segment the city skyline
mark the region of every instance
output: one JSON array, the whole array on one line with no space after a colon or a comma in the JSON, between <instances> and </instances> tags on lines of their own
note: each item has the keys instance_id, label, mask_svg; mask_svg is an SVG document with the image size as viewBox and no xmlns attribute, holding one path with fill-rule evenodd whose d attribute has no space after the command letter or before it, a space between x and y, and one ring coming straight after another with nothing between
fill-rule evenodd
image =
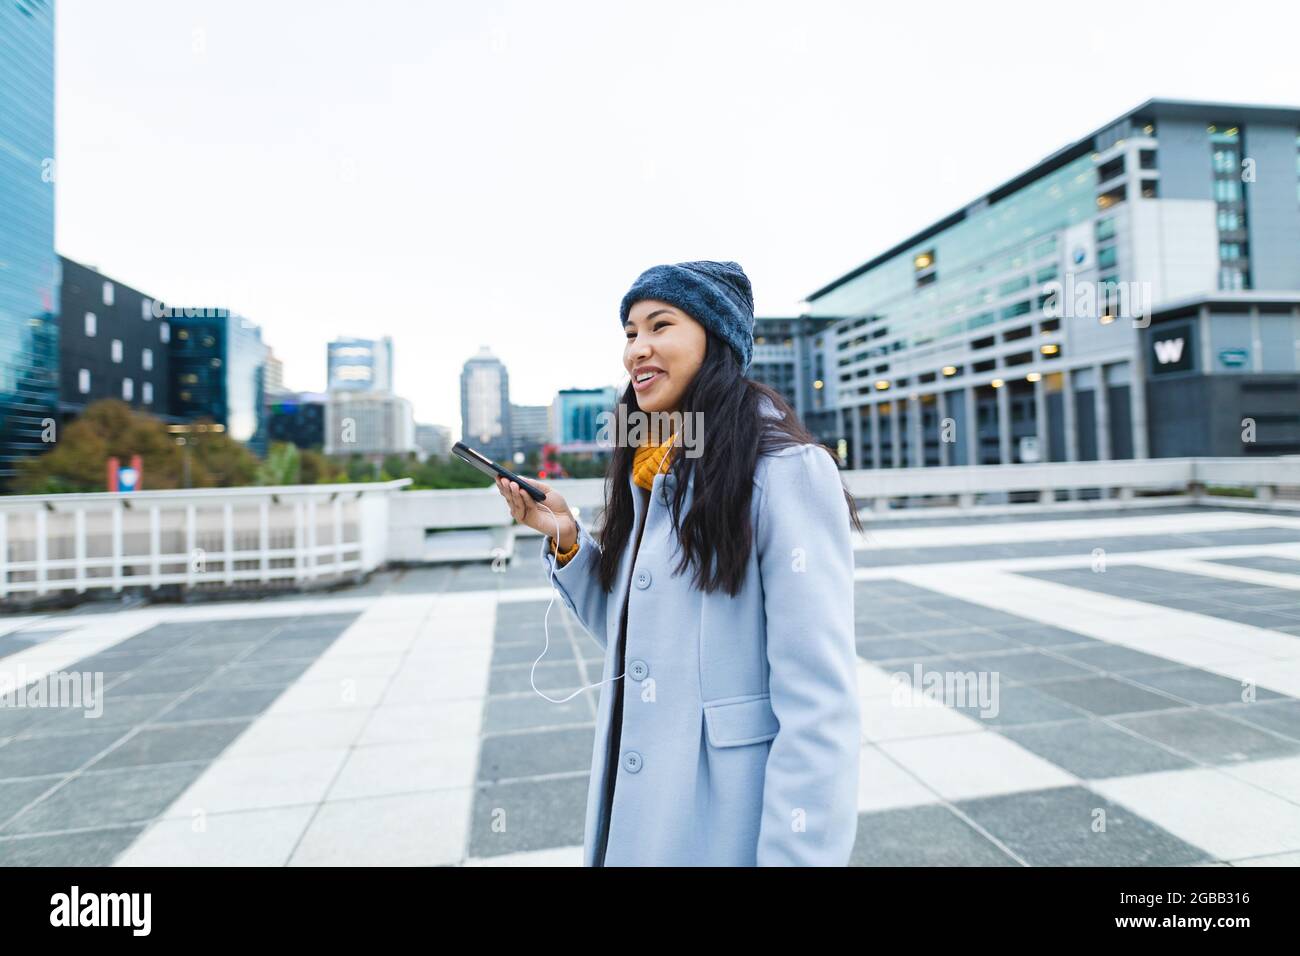
<instances>
[{"instance_id":1,"label":"city skyline","mask_svg":"<svg viewBox=\"0 0 1300 956\"><path fill-rule=\"evenodd\" d=\"M1259 36L1259 52L1227 73L1203 70L1217 44L1194 11L1173 23L1152 11L1113 5L1131 29L1184 51L1178 58L1128 57L1123 71L1101 71L1071 95L1032 77L1056 75L1056 44L1022 43L1023 57L994 60L960 42L961 24L979 11L954 11L950 36L923 29L923 11L874 14L835 4L812 4L791 24L780 7L753 5L739 24L721 7L691 8L699 32L675 37L670 16L642 23L632 13L579 4L563 22L521 6L467 12L396 5L358 30L352 16L319 7L135 3L130 12L64 0L57 21L57 250L169 301L216 301L262 325L294 389L323 389L323 343L340 335L390 335L420 366L398 357L398 382L422 422L456 423L459 367L485 341L511 369L513 402L539 405L564 386L595 386L622 377L614 315L622 293L640 271L655 262L734 257L752 277L759 315L792 315L800 297L1101 123L1152 96L1270 104L1284 97L1285 32ZM1083 58L1099 63L1115 52L1112 34L1057 11L1028 7L1031 17L1006 17L1008 37L1058 35ZM640 129L639 116L699 89L718 91L709 109L681 109L677 134L660 140ZM966 76L959 90L924 68L940 59ZM906 70L910 94L886 99L873 92ZM876 50L871 36L916 37ZM734 46L712 42L726 29L739 30ZM340 69L335 53L346 41L351 67ZM663 63L663 69L629 70L631 62ZM150 56L122 57L126 44ZM242 29L256 9L258 30Z\"/></svg>"}]
</instances>

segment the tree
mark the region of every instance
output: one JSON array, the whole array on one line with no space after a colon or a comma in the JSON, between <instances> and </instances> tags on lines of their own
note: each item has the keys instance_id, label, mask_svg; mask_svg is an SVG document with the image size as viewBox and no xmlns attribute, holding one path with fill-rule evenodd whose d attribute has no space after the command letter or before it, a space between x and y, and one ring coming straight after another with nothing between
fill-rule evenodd
<instances>
[{"instance_id":1,"label":"tree","mask_svg":"<svg viewBox=\"0 0 1300 956\"><path fill-rule=\"evenodd\" d=\"M143 469L142 488L179 488L183 464L181 451L161 421L151 416L133 411L126 403L112 398L91 403L75 421L63 428L56 445L43 455L19 462L14 488L20 493L96 492L106 490L107 459L116 455L124 465L136 454L141 456Z\"/></svg>"},{"instance_id":2,"label":"tree","mask_svg":"<svg viewBox=\"0 0 1300 956\"><path fill-rule=\"evenodd\" d=\"M209 430L189 433L187 440L193 450L191 484L196 487L239 487L253 484L258 470L259 460L247 447L233 439L224 431L211 431L211 419L200 419L195 425L209 425Z\"/></svg>"},{"instance_id":3,"label":"tree","mask_svg":"<svg viewBox=\"0 0 1300 956\"><path fill-rule=\"evenodd\" d=\"M311 484L341 482L347 480L346 472L316 449L302 449L299 456L300 460L300 481L304 484Z\"/></svg>"},{"instance_id":4,"label":"tree","mask_svg":"<svg viewBox=\"0 0 1300 956\"><path fill-rule=\"evenodd\" d=\"M257 473L257 485L292 485L301 483L301 462L299 449L290 442L274 442L269 450L266 458L260 463Z\"/></svg>"},{"instance_id":5,"label":"tree","mask_svg":"<svg viewBox=\"0 0 1300 956\"><path fill-rule=\"evenodd\" d=\"M107 490L107 460L114 455L125 465L135 454L142 458L141 489L168 489L186 487L186 456L189 460L188 483L190 487L234 486L251 484L259 466L256 455L221 431L215 431L209 418L194 424L182 447L168 430L165 423L116 399L104 399L89 404L77 419L62 429L55 447L41 456L20 462L13 488L19 493L101 492Z\"/></svg>"}]
</instances>

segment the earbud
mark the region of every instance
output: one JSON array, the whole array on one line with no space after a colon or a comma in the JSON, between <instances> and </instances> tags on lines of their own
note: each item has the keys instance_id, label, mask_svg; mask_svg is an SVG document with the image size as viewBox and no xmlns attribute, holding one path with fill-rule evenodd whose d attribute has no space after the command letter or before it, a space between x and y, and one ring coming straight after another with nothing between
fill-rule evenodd
<instances>
[{"instance_id":1,"label":"earbud","mask_svg":"<svg viewBox=\"0 0 1300 956\"><path fill-rule=\"evenodd\" d=\"M555 577L558 564L553 557L550 578L552 589L551 599L544 617L544 627L546 635L546 642L542 654L533 662L533 667L530 671L530 682L535 692L549 701L555 703L563 703L585 690L603 683L621 679L626 672L608 680L603 680L580 688L565 698L558 700L551 698L536 687L534 677L536 665L540 662L549 648L549 613L555 599ZM536 506L552 514L556 527L554 539L557 549L560 536L558 518L548 507L538 502Z\"/></svg>"}]
</instances>

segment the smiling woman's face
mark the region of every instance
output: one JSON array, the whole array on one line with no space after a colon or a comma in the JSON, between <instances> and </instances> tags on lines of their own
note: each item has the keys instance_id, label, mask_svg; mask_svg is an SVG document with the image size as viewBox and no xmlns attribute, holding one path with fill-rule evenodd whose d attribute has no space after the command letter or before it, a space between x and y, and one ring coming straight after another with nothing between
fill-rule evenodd
<instances>
[{"instance_id":1,"label":"smiling woman's face","mask_svg":"<svg viewBox=\"0 0 1300 956\"><path fill-rule=\"evenodd\" d=\"M678 410L682 396L704 361L708 335L703 326L685 313L666 302L647 299L636 302L631 308L625 326L626 344L623 363L631 378L640 408L646 412L671 411ZM637 380L647 372L654 373L643 383Z\"/></svg>"}]
</instances>

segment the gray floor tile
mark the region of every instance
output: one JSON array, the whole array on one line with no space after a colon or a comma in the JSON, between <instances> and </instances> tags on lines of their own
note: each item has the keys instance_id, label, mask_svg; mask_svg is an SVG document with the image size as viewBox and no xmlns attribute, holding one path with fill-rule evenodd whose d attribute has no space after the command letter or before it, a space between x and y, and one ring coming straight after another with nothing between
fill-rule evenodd
<instances>
[{"instance_id":1,"label":"gray floor tile","mask_svg":"<svg viewBox=\"0 0 1300 956\"><path fill-rule=\"evenodd\" d=\"M1124 674L1151 671L1184 669L1186 665L1179 662L1140 652L1124 646L1103 643L1077 647L1063 647L1056 649L1056 653L1108 673Z\"/></svg>"},{"instance_id":2,"label":"gray floor tile","mask_svg":"<svg viewBox=\"0 0 1300 956\"><path fill-rule=\"evenodd\" d=\"M1134 686L1112 677L1099 676L1090 678L1038 682L1034 686L1039 690L1091 713L1106 716L1187 707L1183 703L1152 691Z\"/></svg>"},{"instance_id":3,"label":"gray floor tile","mask_svg":"<svg viewBox=\"0 0 1300 956\"><path fill-rule=\"evenodd\" d=\"M562 661L551 663L544 660L534 668L532 664L523 664L493 667L490 672L489 685L489 694L496 695L533 692L533 684L551 697L564 697L581 687L598 679L601 674L595 673L589 678L584 674L577 661Z\"/></svg>"},{"instance_id":4,"label":"gray floor tile","mask_svg":"<svg viewBox=\"0 0 1300 956\"><path fill-rule=\"evenodd\" d=\"M96 771L127 767L187 761L211 761L248 727L251 720L241 720L141 728L129 739L91 766Z\"/></svg>"},{"instance_id":5,"label":"gray floor tile","mask_svg":"<svg viewBox=\"0 0 1300 956\"><path fill-rule=\"evenodd\" d=\"M874 662L899 661L917 657L938 656L942 653L920 639L892 637L883 639L859 640L856 643L858 654L866 660Z\"/></svg>"},{"instance_id":6,"label":"gray floor tile","mask_svg":"<svg viewBox=\"0 0 1300 956\"><path fill-rule=\"evenodd\" d=\"M1001 731L1005 736L1074 775L1084 779L1097 779L1184 768L1194 766L1193 762L1096 719L1086 719L1037 727L1009 727Z\"/></svg>"},{"instance_id":7,"label":"gray floor tile","mask_svg":"<svg viewBox=\"0 0 1300 956\"><path fill-rule=\"evenodd\" d=\"M49 716L29 729L27 735L75 733L87 729L102 729L108 727L126 728L147 721L159 713L177 698L178 694L146 695L118 697L110 690L104 692L102 712L96 717L87 716L91 712L85 709L62 708L50 711Z\"/></svg>"},{"instance_id":8,"label":"gray floor tile","mask_svg":"<svg viewBox=\"0 0 1300 956\"><path fill-rule=\"evenodd\" d=\"M530 689L528 694L489 697L486 702L482 730L483 734L520 730L534 730L555 727L594 723L594 696L613 685L606 684L599 688L593 688L577 695L563 703L554 703L539 696ZM569 695L548 694L557 700Z\"/></svg>"},{"instance_id":9,"label":"gray floor tile","mask_svg":"<svg viewBox=\"0 0 1300 956\"><path fill-rule=\"evenodd\" d=\"M1229 719L1214 711L1202 709L1189 710L1168 713L1146 714L1115 718L1115 722L1131 729L1144 736L1209 764L1224 764L1273 757L1287 756L1300 752L1300 743L1282 738L1263 730Z\"/></svg>"},{"instance_id":10,"label":"gray floor tile","mask_svg":"<svg viewBox=\"0 0 1300 956\"><path fill-rule=\"evenodd\" d=\"M0 778L36 776L68 772L78 769L125 734L127 730L109 727L66 734L12 739L0 748Z\"/></svg>"},{"instance_id":11,"label":"gray floor tile","mask_svg":"<svg viewBox=\"0 0 1300 956\"><path fill-rule=\"evenodd\" d=\"M1023 724L1065 720L1074 721L1083 716L1080 710L1041 692L1029 685L1008 685L999 680L996 690L996 711L973 702L968 705L954 708L982 724L993 727L1002 728Z\"/></svg>"},{"instance_id":12,"label":"gray floor tile","mask_svg":"<svg viewBox=\"0 0 1300 956\"><path fill-rule=\"evenodd\" d=\"M1021 865L982 834L942 805L922 805L859 815L857 834L849 865L859 867L896 866L1017 866Z\"/></svg>"},{"instance_id":13,"label":"gray floor tile","mask_svg":"<svg viewBox=\"0 0 1300 956\"><path fill-rule=\"evenodd\" d=\"M39 837L17 837L0 841L0 865L13 866L109 866L145 830L143 824L95 831L71 832Z\"/></svg>"},{"instance_id":14,"label":"gray floor tile","mask_svg":"<svg viewBox=\"0 0 1300 956\"><path fill-rule=\"evenodd\" d=\"M1003 682L1010 681L1028 683L1080 676L1095 673L1091 668L1079 663L1074 663L1034 650L1026 650L1003 654L988 654L967 658L973 668L999 673Z\"/></svg>"},{"instance_id":15,"label":"gray floor tile","mask_svg":"<svg viewBox=\"0 0 1300 956\"><path fill-rule=\"evenodd\" d=\"M971 628L963 631L955 631L939 635L928 634L920 639L923 643L943 654L960 653L971 653L985 651L1009 651L1020 647L1009 639L991 631L975 628Z\"/></svg>"},{"instance_id":16,"label":"gray floor tile","mask_svg":"<svg viewBox=\"0 0 1300 956\"><path fill-rule=\"evenodd\" d=\"M61 776L47 776L49 777L30 778L18 780L0 780L0 824L20 811L24 806L65 778ZM0 861L4 856L0 851Z\"/></svg>"},{"instance_id":17,"label":"gray floor tile","mask_svg":"<svg viewBox=\"0 0 1300 956\"><path fill-rule=\"evenodd\" d=\"M1132 681L1190 702L1204 705L1239 703L1243 702L1242 696L1246 689L1239 680L1193 668L1129 675ZM1283 695L1256 686L1254 690L1257 701L1276 700L1283 699Z\"/></svg>"},{"instance_id":18,"label":"gray floor tile","mask_svg":"<svg viewBox=\"0 0 1300 956\"><path fill-rule=\"evenodd\" d=\"M499 666L513 664L531 664L546 649L545 655L542 659L543 663L576 659L576 654L573 642L566 637L558 637L552 632L549 649L543 640L504 643L498 642L493 645L492 666Z\"/></svg>"},{"instance_id":19,"label":"gray floor tile","mask_svg":"<svg viewBox=\"0 0 1300 956\"><path fill-rule=\"evenodd\" d=\"M137 822L148 822L163 812L198 775L202 768L191 763L114 771L107 773L79 774L5 825L0 834L9 835L91 827L99 828Z\"/></svg>"},{"instance_id":20,"label":"gray floor tile","mask_svg":"<svg viewBox=\"0 0 1300 956\"><path fill-rule=\"evenodd\" d=\"M483 738L480 749L478 775L479 782L486 783L506 779L590 770L593 757L594 725L546 731L491 735Z\"/></svg>"},{"instance_id":21,"label":"gray floor tile","mask_svg":"<svg viewBox=\"0 0 1300 956\"><path fill-rule=\"evenodd\" d=\"M1214 709L1215 711L1300 741L1300 700L1284 699L1245 704L1239 703Z\"/></svg>"},{"instance_id":22,"label":"gray floor tile","mask_svg":"<svg viewBox=\"0 0 1300 956\"><path fill-rule=\"evenodd\" d=\"M475 790L469 846L470 857L485 857L583 844L585 811L589 774L566 778L480 785Z\"/></svg>"},{"instance_id":23,"label":"gray floor tile","mask_svg":"<svg viewBox=\"0 0 1300 956\"><path fill-rule=\"evenodd\" d=\"M153 719L155 723L166 724L198 720L207 720L240 717L255 718L268 708L273 701L283 693L283 687L270 686L268 687L242 688L216 687L197 691Z\"/></svg>"},{"instance_id":24,"label":"gray floor tile","mask_svg":"<svg viewBox=\"0 0 1300 956\"><path fill-rule=\"evenodd\" d=\"M154 695L172 692L178 693L190 690L210 678L216 669L215 665L201 668L189 668L172 670L149 668L136 671L122 680L113 683L111 693L118 698L143 694Z\"/></svg>"},{"instance_id":25,"label":"gray floor tile","mask_svg":"<svg viewBox=\"0 0 1300 956\"><path fill-rule=\"evenodd\" d=\"M1083 787L1062 787L961 801L957 806L1032 866L1158 866L1181 865L1210 859L1205 853L1122 806L1111 802ZM1104 821L1104 832L1097 831L1098 820Z\"/></svg>"}]
</instances>

